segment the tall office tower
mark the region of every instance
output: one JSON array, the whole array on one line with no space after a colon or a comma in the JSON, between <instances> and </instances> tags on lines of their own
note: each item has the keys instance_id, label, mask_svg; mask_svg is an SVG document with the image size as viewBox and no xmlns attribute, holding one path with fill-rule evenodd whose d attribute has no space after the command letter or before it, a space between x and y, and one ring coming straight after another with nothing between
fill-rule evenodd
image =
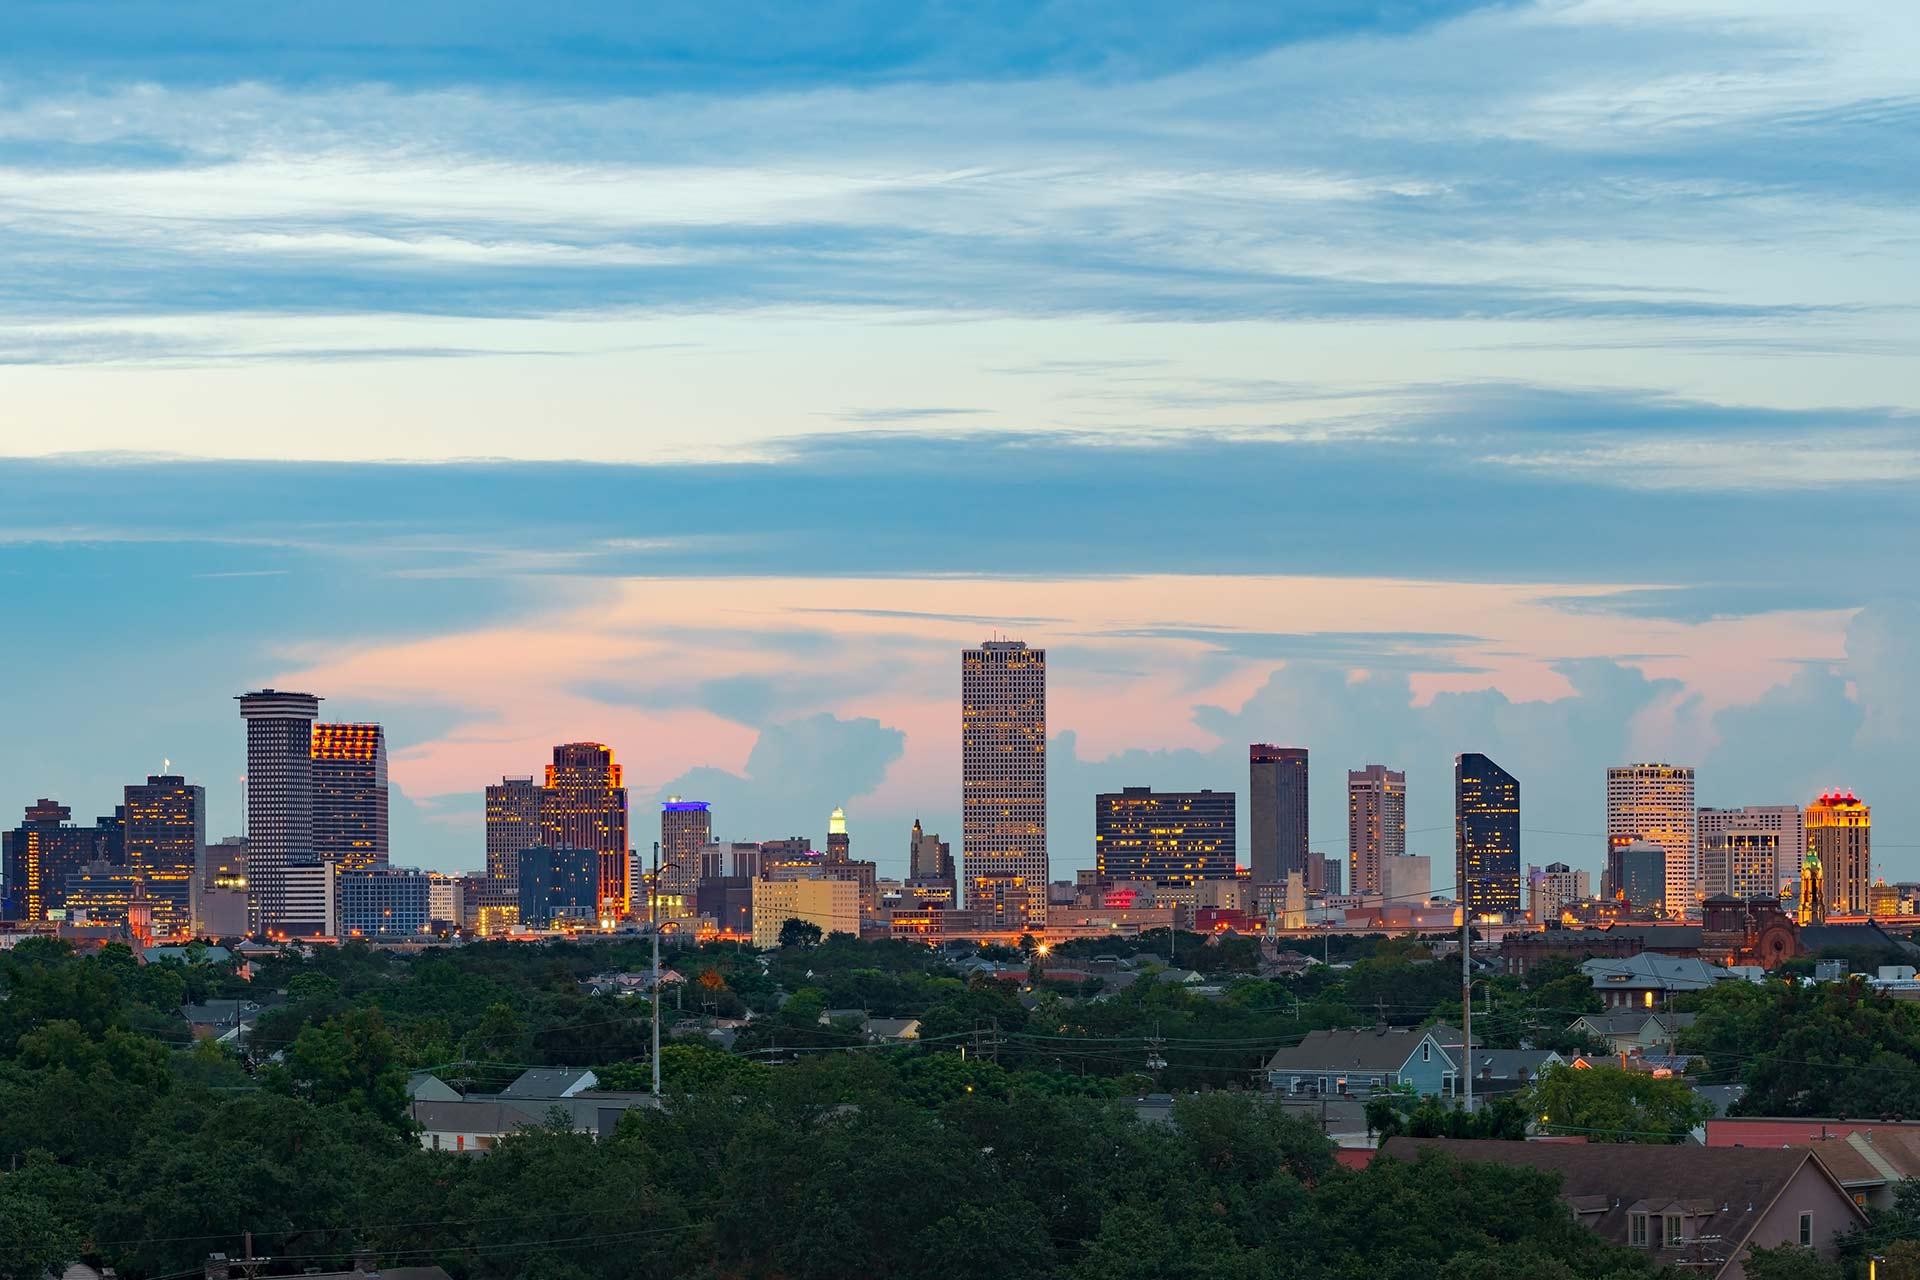
<instances>
[{"instance_id":1,"label":"tall office tower","mask_svg":"<svg viewBox=\"0 0 1920 1280\"><path fill-rule=\"evenodd\" d=\"M1462 753L1456 757L1455 777L1456 845L1456 893L1470 916L1518 914L1521 910L1520 789L1517 780L1483 753Z\"/></svg>"},{"instance_id":2,"label":"tall office tower","mask_svg":"<svg viewBox=\"0 0 1920 1280\"><path fill-rule=\"evenodd\" d=\"M1290 871L1311 871L1308 843L1309 803L1308 799L1309 757L1308 749L1258 744L1249 745L1250 859L1254 884L1284 883ZM1307 874L1308 888L1314 888L1315 875Z\"/></svg>"},{"instance_id":3,"label":"tall office tower","mask_svg":"<svg viewBox=\"0 0 1920 1280\"><path fill-rule=\"evenodd\" d=\"M1666 915L1676 920L1696 911L1699 900L1697 847L1695 834L1694 769L1662 763L1637 763L1607 769L1606 834L1612 848L1615 842L1645 840L1661 846L1667 857L1664 880Z\"/></svg>"},{"instance_id":4,"label":"tall office tower","mask_svg":"<svg viewBox=\"0 0 1920 1280\"><path fill-rule=\"evenodd\" d=\"M1667 851L1661 846L1648 840L1634 839L1625 842L1615 851L1616 900L1623 902L1637 915L1649 913L1663 914L1667 912L1669 900L1666 885L1666 875L1670 860Z\"/></svg>"},{"instance_id":5,"label":"tall office tower","mask_svg":"<svg viewBox=\"0 0 1920 1280\"><path fill-rule=\"evenodd\" d=\"M1236 868L1236 798L1234 792L1157 792L1147 787L1128 787L1117 793L1100 793L1095 798L1096 868L1102 880L1140 880L1171 884L1191 884L1199 880L1232 879Z\"/></svg>"},{"instance_id":6,"label":"tall office tower","mask_svg":"<svg viewBox=\"0 0 1920 1280\"><path fill-rule=\"evenodd\" d=\"M606 854L598 849L537 846L523 850L517 864L519 923L528 928L545 929L573 925L591 925L604 908Z\"/></svg>"},{"instance_id":7,"label":"tall office tower","mask_svg":"<svg viewBox=\"0 0 1920 1280\"><path fill-rule=\"evenodd\" d=\"M1700 835L1700 877L1703 900L1718 895L1731 895L1742 899L1779 896L1777 869L1780 860L1781 830L1721 829Z\"/></svg>"},{"instance_id":8,"label":"tall office tower","mask_svg":"<svg viewBox=\"0 0 1920 1280\"><path fill-rule=\"evenodd\" d=\"M188 784L182 775L149 775L144 784L128 784L124 789L123 836L127 867L151 904L153 929L158 936L173 936L192 930L195 874L206 858L206 840L204 787Z\"/></svg>"},{"instance_id":9,"label":"tall office tower","mask_svg":"<svg viewBox=\"0 0 1920 1280\"><path fill-rule=\"evenodd\" d=\"M1350 894L1375 896L1382 892L1381 859L1405 854L1406 810L1405 773L1371 763L1364 770L1348 772Z\"/></svg>"},{"instance_id":10,"label":"tall office tower","mask_svg":"<svg viewBox=\"0 0 1920 1280\"><path fill-rule=\"evenodd\" d=\"M1776 894L1797 884L1806 847L1806 811L1798 805L1772 806L1747 806L1725 809L1702 807L1697 811L1696 839L1703 856L1712 836L1720 832L1772 832L1778 835L1774 888L1768 892Z\"/></svg>"},{"instance_id":11,"label":"tall office tower","mask_svg":"<svg viewBox=\"0 0 1920 1280\"><path fill-rule=\"evenodd\" d=\"M1823 793L1805 810L1809 853L1818 855L1827 915L1867 915L1870 905L1871 873L1870 860L1871 810L1852 791Z\"/></svg>"},{"instance_id":12,"label":"tall office tower","mask_svg":"<svg viewBox=\"0 0 1920 1280\"><path fill-rule=\"evenodd\" d=\"M1587 870L1572 870L1567 864L1555 862L1543 868L1533 867L1528 869L1528 913L1531 921L1538 924L1558 923L1565 906L1590 897L1590 876Z\"/></svg>"},{"instance_id":13,"label":"tall office tower","mask_svg":"<svg viewBox=\"0 0 1920 1280\"><path fill-rule=\"evenodd\" d=\"M0 837L0 877L4 878L6 918L30 921L45 920L48 912L64 909L68 877L94 864L108 862L104 828L67 825L72 810L51 799L43 798L25 807L23 823Z\"/></svg>"},{"instance_id":14,"label":"tall office tower","mask_svg":"<svg viewBox=\"0 0 1920 1280\"><path fill-rule=\"evenodd\" d=\"M847 818L843 808L837 806L830 815L826 849L826 860L830 863L846 863L850 858L850 838L847 828Z\"/></svg>"},{"instance_id":15,"label":"tall office tower","mask_svg":"<svg viewBox=\"0 0 1920 1280\"><path fill-rule=\"evenodd\" d=\"M389 811L388 768L382 726L371 723L317 723L312 726L311 747L314 790L313 815L315 852L321 861L349 870L379 869L389 865Z\"/></svg>"},{"instance_id":16,"label":"tall office tower","mask_svg":"<svg viewBox=\"0 0 1920 1280\"><path fill-rule=\"evenodd\" d=\"M557 745L553 752L553 763L547 767L541 805L543 844L553 848L593 850L600 855L598 906L601 920L619 920L628 915L631 904L628 794L623 784L623 771L610 748L600 743L582 742Z\"/></svg>"},{"instance_id":17,"label":"tall office tower","mask_svg":"<svg viewBox=\"0 0 1920 1280\"><path fill-rule=\"evenodd\" d=\"M247 731L247 810L249 911L254 932L269 933L289 919L287 872L293 866L317 861L313 815L312 729L321 699L311 694L267 689L238 696Z\"/></svg>"},{"instance_id":18,"label":"tall office tower","mask_svg":"<svg viewBox=\"0 0 1920 1280\"><path fill-rule=\"evenodd\" d=\"M485 790L485 871L489 886L490 905L501 905L517 898L519 851L542 845L541 802L542 790L533 777L505 777L500 783L488 785Z\"/></svg>"},{"instance_id":19,"label":"tall office tower","mask_svg":"<svg viewBox=\"0 0 1920 1280\"><path fill-rule=\"evenodd\" d=\"M670 797L661 804L661 851L657 893L685 896L691 901L700 877L700 849L712 842L712 820L709 802Z\"/></svg>"},{"instance_id":20,"label":"tall office tower","mask_svg":"<svg viewBox=\"0 0 1920 1280\"><path fill-rule=\"evenodd\" d=\"M1029 648L1020 641L989 641L962 653L962 861L967 909L988 912L999 929L1043 929L1047 906L1048 856L1046 837L1046 650Z\"/></svg>"},{"instance_id":21,"label":"tall office tower","mask_svg":"<svg viewBox=\"0 0 1920 1280\"><path fill-rule=\"evenodd\" d=\"M1303 879L1303 887L1310 892L1317 892L1336 897L1343 895L1343 861L1336 857L1315 850L1311 855L1307 872Z\"/></svg>"},{"instance_id":22,"label":"tall office tower","mask_svg":"<svg viewBox=\"0 0 1920 1280\"><path fill-rule=\"evenodd\" d=\"M910 833L909 878L926 880L939 879L954 880L955 868L949 843L941 840L937 833L924 832L917 818Z\"/></svg>"}]
</instances>

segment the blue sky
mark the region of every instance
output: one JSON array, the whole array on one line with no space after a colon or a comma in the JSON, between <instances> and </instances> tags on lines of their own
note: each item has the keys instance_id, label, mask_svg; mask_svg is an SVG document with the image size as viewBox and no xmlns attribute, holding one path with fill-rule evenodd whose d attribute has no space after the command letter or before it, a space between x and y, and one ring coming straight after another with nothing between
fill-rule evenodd
<instances>
[{"instance_id":1,"label":"blue sky","mask_svg":"<svg viewBox=\"0 0 1920 1280\"><path fill-rule=\"evenodd\" d=\"M612 741L645 799L679 788L713 798L723 835L823 834L825 812L845 803L864 848L897 866L912 817L957 830L953 650L998 627L1054 654L1054 864L1088 862L1092 790L1130 784L1243 785L1246 740L1302 741L1316 752L1316 812L1339 817L1343 768L1380 760L1409 769L1416 848L1444 857L1451 754L1485 750L1522 778L1531 860L1598 865L1602 767L1647 756L1697 764L1703 803L1781 802L1848 785L1874 803L1888 878L1920 878L1920 811L1900 792L1914 748L1915 354L1920 17L1898 6L1677 0L1315 4L1007 5L643 6L257 6L243 15L172 3L17 4L0 73L0 569L17 608L0 645L14 732L0 742L0 806L53 794L88 815L166 755L208 783L218 830L238 824L239 726L229 695L267 681L310 685L334 712L390 724L400 859L457 868L480 860L478 787L565 736Z\"/></svg>"}]
</instances>

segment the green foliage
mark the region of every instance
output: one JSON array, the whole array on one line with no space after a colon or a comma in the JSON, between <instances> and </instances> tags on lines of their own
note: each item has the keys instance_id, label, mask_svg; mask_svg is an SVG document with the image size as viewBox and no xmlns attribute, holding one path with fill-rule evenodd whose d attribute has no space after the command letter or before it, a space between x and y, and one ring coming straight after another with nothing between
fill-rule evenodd
<instances>
[{"instance_id":1,"label":"green foliage","mask_svg":"<svg viewBox=\"0 0 1920 1280\"><path fill-rule=\"evenodd\" d=\"M1529 1105L1547 1132L1580 1135L1594 1142L1678 1143L1713 1113L1710 1105L1698 1097L1682 1078L1662 1078L1609 1066L1581 1069L1559 1064L1546 1068L1530 1092Z\"/></svg>"},{"instance_id":2,"label":"green foliage","mask_svg":"<svg viewBox=\"0 0 1920 1280\"><path fill-rule=\"evenodd\" d=\"M823 933L820 927L816 924L796 918L790 918L783 922L779 934L779 946L783 948L810 948L819 946L823 939Z\"/></svg>"},{"instance_id":3,"label":"green foliage","mask_svg":"<svg viewBox=\"0 0 1920 1280\"><path fill-rule=\"evenodd\" d=\"M1751 1248L1744 1259L1744 1273L1749 1280L1846 1280L1846 1273L1838 1263L1822 1260L1812 1250L1789 1244L1770 1248Z\"/></svg>"},{"instance_id":4,"label":"green foliage","mask_svg":"<svg viewBox=\"0 0 1920 1280\"><path fill-rule=\"evenodd\" d=\"M284 1065L273 1072L269 1078L280 1091L303 1098L320 1107L340 1107L370 1116L400 1133L410 1133L413 1127L406 1092L407 1073L396 1044L377 1009L352 1010L320 1027L305 1028L287 1052Z\"/></svg>"},{"instance_id":5,"label":"green foliage","mask_svg":"<svg viewBox=\"0 0 1920 1280\"><path fill-rule=\"evenodd\" d=\"M1896 1000L1854 981L1807 986L1792 982L1724 983L1689 1000L1697 1021L1680 1035L1681 1051L1704 1055L1711 1080L1742 1082L1747 1090L1734 1109L1742 1114L1851 1116L1920 1115L1920 1002Z\"/></svg>"}]
</instances>

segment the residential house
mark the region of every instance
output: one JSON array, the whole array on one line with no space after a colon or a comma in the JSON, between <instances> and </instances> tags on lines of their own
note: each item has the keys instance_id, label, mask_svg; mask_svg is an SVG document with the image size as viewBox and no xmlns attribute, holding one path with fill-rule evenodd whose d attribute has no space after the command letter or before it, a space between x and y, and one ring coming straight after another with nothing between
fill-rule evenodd
<instances>
[{"instance_id":1,"label":"residential house","mask_svg":"<svg viewBox=\"0 0 1920 1280\"><path fill-rule=\"evenodd\" d=\"M556 1068L534 1068L526 1071L500 1092L499 1097L508 1101L531 1100L559 1100L592 1089L599 1083L593 1071L582 1069Z\"/></svg>"},{"instance_id":2,"label":"residential house","mask_svg":"<svg viewBox=\"0 0 1920 1280\"><path fill-rule=\"evenodd\" d=\"M1702 1141L1708 1147L1763 1147L1790 1146L1808 1149L1828 1168L1859 1205L1876 1209L1891 1208L1899 1182L1920 1176L1920 1121L1848 1120L1821 1118L1717 1117L1707 1120Z\"/></svg>"},{"instance_id":3,"label":"residential house","mask_svg":"<svg viewBox=\"0 0 1920 1280\"><path fill-rule=\"evenodd\" d=\"M1611 1053L1652 1054L1673 1052L1678 1033L1693 1024L1696 1014L1665 1011L1648 1011L1642 1008L1579 1017L1570 1024L1569 1030L1588 1034L1606 1042Z\"/></svg>"},{"instance_id":4,"label":"residential house","mask_svg":"<svg viewBox=\"0 0 1920 1280\"><path fill-rule=\"evenodd\" d=\"M1454 1063L1429 1031L1381 1025L1370 1028L1309 1031L1298 1044L1282 1047L1270 1059L1266 1067L1268 1087L1283 1095L1361 1096L1409 1087L1417 1092L1451 1096L1457 1071Z\"/></svg>"},{"instance_id":5,"label":"residential house","mask_svg":"<svg viewBox=\"0 0 1920 1280\"><path fill-rule=\"evenodd\" d=\"M1396 1138L1382 1146L1384 1156L1411 1161L1430 1151L1458 1159L1527 1167L1559 1176L1561 1195L1576 1219L1612 1243L1644 1251L1654 1264L1717 1280L1745 1280L1744 1264L1750 1248L1800 1245L1831 1261L1838 1253L1836 1238L1864 1224L1867 1217L1823 1163L1801 1148L1717 1148L1689 1145L1611 1144Z\"/></svg>"},{"instance_id":6,"label":"residential house","mask_svg":"<svg viewBox=\"0 0 1920 1280\"><path fill-rule=\"evenodd\" d=\"M1470 1067L1476 1093L1510 1091L1529 1087L1547 1067L1565 1062L1561 1055L1551 1050L1509 1050L1487 1049L1476 1046L1471 1056ZM1448 1050L1450 1058L1460 1052L1456 1045Z\"/></svg>"},{"instance_id":7,"label":"residential house","mask_svg":"<svg viewBox=\"0 0 1920 1280\"><path fill-rule=\"evenodd\" d=\"M868 1020L867 1031L870 1039L880 1042L911 1042L918 1041L921 1023L919 1019L909 1018L877 1018Z\"/></svg>"},{"instance_id":8,"label":"residential house","mask_svg":"<svg viewBox=\"0 0 1920 1280\"><path fill-rule=\"evenodd\" d=\"M406 1090L410 1100L439 1101L443 1102L460 1101L463 1095L433 1074L423 1071L416 1071L409 1074Z\"/></svg>"},{"instance_id":9,"label":"residential house","mask_svg":"<svg viewBox=\"0 0 1920 1280\"><path fill-rule=\"evenodd\" d=\"M237 1048L244 1047L262 1008L258 1002L241 999L213 999L202 1003L183 1006L180 1013L194 1039L212 1039L220 1044Z\"/></svg>"},{"instance_id":10,"label":"residential house","mask_svg":"<svg viewBox=\"0 0 1920 1280\"><path fill-rule=\"evenodd\" d=\"M1728 970L1693 957L1679 957L1644 951L1626 957L1588 959L1579 967L1609 1010L1665 1008L1673 994L1707 989L1723 981L1740 981L1739 977Z\"/></svg>"},{"instance_id":11,"label":"residential house","mask_svg":"<svg viewBox=\"0 0 1920 1280\"><path fill-rule=\"evenodd\" d=\"M420 1129L419 1141L424 1149L476 1155L488 1153L501 1138L523 1128L539 1126L546 1118L535 1105L518 1105L493 1098L474 1098L455 1101L415 1100L411 1105L411 1116Z\"/></svg>"}]
</instances>

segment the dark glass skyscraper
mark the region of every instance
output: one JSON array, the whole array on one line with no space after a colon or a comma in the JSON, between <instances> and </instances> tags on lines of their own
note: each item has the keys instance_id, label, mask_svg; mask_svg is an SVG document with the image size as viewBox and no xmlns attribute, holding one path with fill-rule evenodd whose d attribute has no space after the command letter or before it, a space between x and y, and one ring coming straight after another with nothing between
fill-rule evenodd
<instances>
[{"instance_id":1,"label":"dark glass skyscraper","mask_svg":"<svg viewBox=\"0 0 1920 1280\"><path fill-rule=\"evenodd\" d=\"M350 870L385 868L389 862L389 804L387 759L381 725L372 723L317 723L312 726L311 748L314 795L313 806L314 851L320 860Z\"/></svg>"},{"instance_id":2,"label":"dark glass skyscraper","mask_svg":"<svg viewBox=\"0 0 1920 1280\"><path fill-rule=\"evenodd\" d=\"M8 919L36 921L65 906L68 877L97 862L108 862L112 855L108 818L89 828L67 824L71 808L44 797L26 808L23 823L0 837L0 877L4 877L4 900Z\"/></svg>"},{"instance_id":3,"label":"dark glass skyscraper","mask_svg":"<svg viewBox=\"0 0 1920 1280\"><path fill-rule=\"evenodd\" d=\"M1308 749L1284 747L1253 743L1249 748L1250 855L1253 882L1257 884L1285 883L1288 873L1299 870L1309 882L1317 878L1309 854Z\"/></svg>"},{"instance_id":4,"label":"dark glass skyscraper","mask_svg":"<svg viewBox=\"0 0 1920 1280\"><path fill-rule=\"evenodd\" d=\"M1098 872L1103 879L1187 883L1203 879L1227 879L1235 874L1236 805L1233 792L1157 792L1145 787L1129 787L1120 792L1096 795L1096 858Z\"/></svg>"},{"instance_id":5,"label":"dark glass skyscraper","mask_svg":"<svg viewBox=\"0 0 1920 1280\"><path fill-rule=\"evenodd\" d=\"M1456 813L1456 892L1470 916L1515 913L1521 910L1520 797L1518 781L1488 757L1478 753L1464 753L1456 757L1455 783Z\"/></svg>"}]
</instances>

